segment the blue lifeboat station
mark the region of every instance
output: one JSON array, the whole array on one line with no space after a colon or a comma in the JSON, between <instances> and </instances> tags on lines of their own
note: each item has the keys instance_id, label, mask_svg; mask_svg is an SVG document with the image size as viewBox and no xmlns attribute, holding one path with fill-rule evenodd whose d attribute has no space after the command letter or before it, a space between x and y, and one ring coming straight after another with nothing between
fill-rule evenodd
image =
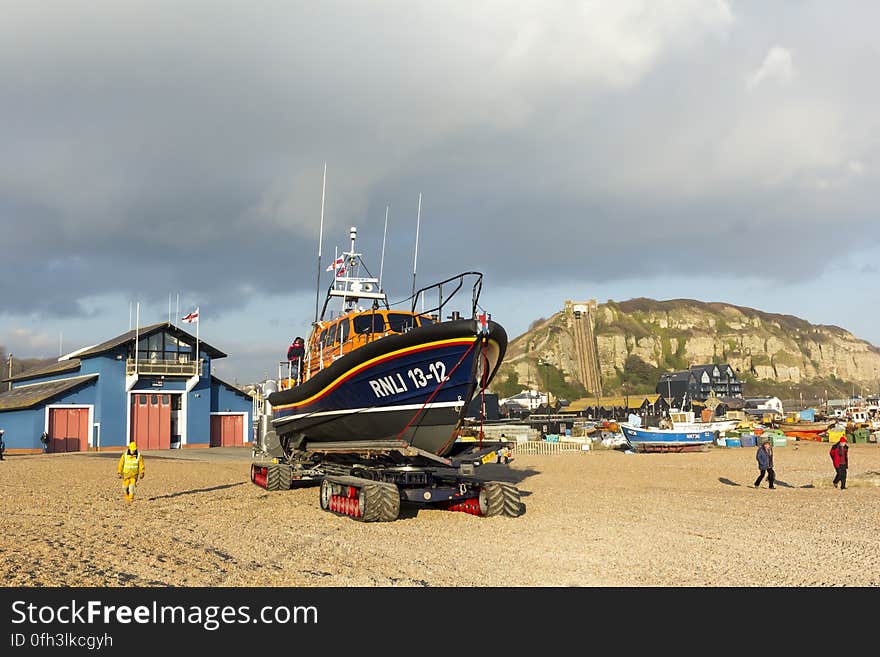
<instances>
[{"instance_id":1,"label":"blue lifeboat station","mask_svg":"<svg viewBox=\"0 0 880 657\"><path fill-rule=\"evenodd\" d=\"M212 361L227 355L171 323L161 323L135 329L102 343L61 356L56 363L5 379L0 394L0 425L8 453L72 452L81 451L121 451L132 439L144 450L246 445L251 442L253 403L251 396L210 374Z\"/></svg>"}]
</instances>

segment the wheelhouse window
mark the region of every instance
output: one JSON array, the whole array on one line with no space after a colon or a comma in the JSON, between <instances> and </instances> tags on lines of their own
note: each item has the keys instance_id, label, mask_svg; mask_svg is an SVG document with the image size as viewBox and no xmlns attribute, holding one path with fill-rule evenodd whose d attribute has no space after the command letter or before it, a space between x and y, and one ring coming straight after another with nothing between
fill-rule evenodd
<instances>
[{"instance_id":1,"label":"wheelhouse window","mask_svg":"<svg viewBox=\"0 0 880 657\"><path fill-rule=\"evenodd\" d=\"M384 319L381 313L372 313L357 316L353 318L354 328L354 332L357 334L380 333L384 332Z\"/></svg>"},{"instance_id":2,"label":"wheelhouse window","mask_svg":"<svg viewBox=\"0 0 880 657\"><path fill-rule=\"evenodd\" d=\"M339 343L344 343L348 340L349 334L349 328L350 324L347 318L340 321L337 335Z\"/></svg>"},{"instance_id":3,"label":"wheelhouse window","mask_svg":"<svg viewBox=\"0 0 880 657\"><path fill-rule=\"evenodd\" d=\"M436 323L434 319L428 316L424 315L419 315L419 325L424 326L431 325Z\"/></svg>"},{"instance_id":4,"label":"wheelhouse window","mask_svg":"<svg viewBox=\"0 0 880 657\"><path fill-rule=\"evenodd\" d=\"M399 333L403 333L411 329L415 326L415 318L413 315L406 313L389 312L387 317L387 321L390 331Z\"/></svg>"},{"instance_id":5,"label":"wheelhouse window","mask_svg":"<svg viewBox=\"0 0 880 657\"><path fill-rule=\"evenodd\" d=\"M138 352L137 356L139 360L183 362L190 362L192 358L193 347L168 332L161 331L142 338L138 342ZM129 356L134 357L133 352Z\"/></svg>"}]
</instances>

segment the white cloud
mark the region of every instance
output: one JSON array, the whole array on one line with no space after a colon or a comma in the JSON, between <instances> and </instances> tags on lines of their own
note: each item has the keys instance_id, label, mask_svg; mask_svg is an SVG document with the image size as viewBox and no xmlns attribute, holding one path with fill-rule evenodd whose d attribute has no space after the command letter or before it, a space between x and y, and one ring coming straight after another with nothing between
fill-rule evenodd
<instances>
[{"instance_id":1,"label":"white cloud","mask_svg":"<svg viewBox=\"0 0 880 657\"><path fill-rule=\"evenodd\" d=\"M764 80L778 80L786 82L792 79L794 72L792 61L792 52L789 50L780 46L773 46L767 54L761 66L748 77L747 84L749 91L754 91Z\"/></svg>"}]
</instances>

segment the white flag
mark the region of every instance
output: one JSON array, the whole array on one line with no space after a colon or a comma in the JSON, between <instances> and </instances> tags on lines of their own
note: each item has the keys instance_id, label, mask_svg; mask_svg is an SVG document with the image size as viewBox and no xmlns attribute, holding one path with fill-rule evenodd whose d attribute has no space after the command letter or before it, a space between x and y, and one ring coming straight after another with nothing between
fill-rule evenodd
<instances>
[{"instance_id":1,"label":"white flag","mask_svg":"<svg viewBox=\"0 0 880 657\"><path fill-rule=\"evenodd\" d=\"M199 308L196 308L196 310L183 317L182 321L186 323L198 323L199 317Z\"/></svg>"}]
</instances>

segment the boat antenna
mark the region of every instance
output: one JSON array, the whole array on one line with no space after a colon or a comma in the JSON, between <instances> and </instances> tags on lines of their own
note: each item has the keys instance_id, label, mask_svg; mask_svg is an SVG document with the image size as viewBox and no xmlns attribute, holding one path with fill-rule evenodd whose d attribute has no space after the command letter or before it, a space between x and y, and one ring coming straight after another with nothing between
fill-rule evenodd
<instances>
[{"instance_id":1,"label":"boat antenna","mask_svg":"<svg viewBox=\"0 0 880 657\"><path fill-rule=\"evenodd\" d=\"M420 217L420 213L422 194L419 193L417 219L417 226L415 248L413 272L413 276L412 295L415 296L416 286L416 275L417 265L418 247L419 237Z\"/></svg>"},{"instance_id":2,"label":"boat antenna","mask_svg":"<svg viewBox=\"0 0 880 657\"><path fill-rule=\"evenodd\" d=\"M384 230L383 235L383 243L381 255L380 265L380 269L378 285L380 290L382 289L382 285L381 285L383 273L384 265L384 259L386 244L387 228L389 209L390 206L386 205L385 220Z\"/></svg>"},{"instance_id":3,"label":"boat antenna","mask_svg":"<svg viewBox=\"0 0 880 657\"><path fill-rule=\"evenodd\" d=\"M322 189L321 214L320 218L319 237L317 268L316 294L315 317L315 324L318 320L318 309L320 290L321 262L322 248L323 227L325 200L326 174L327 166L325 161L324 166Z\"/></svg>"}]
</instances>

